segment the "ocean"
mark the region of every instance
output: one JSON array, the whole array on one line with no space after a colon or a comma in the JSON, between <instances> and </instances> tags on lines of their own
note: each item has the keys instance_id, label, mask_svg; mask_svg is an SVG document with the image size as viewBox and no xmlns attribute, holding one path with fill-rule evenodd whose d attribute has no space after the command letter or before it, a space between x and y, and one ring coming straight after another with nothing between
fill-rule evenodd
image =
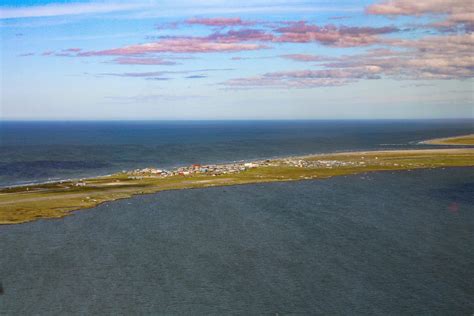
<instances>
[{"instance_id":1,"label":"ocean","mask_svg":"<svg viewBox=\"0 0 474 316\"><path fill-rule=\"evenodd\" d=\"M161 192L102 204L92 209L74 212L72 216L53 220L41 220L25 224L0 226L0 314L75 315L93 314L106 315L164 314L169 315L295 315L471 315L474 310L474 168L447 168L392 172L380 172L324 179ZM196 162L217 162L348 150L421 148L415 143L423 139L473 133L473 121L314 121L282 122L160 122L2 123L1 178L3 185L106 173L149 165L166 167Z\"/></svg>"},{"instance_id":2,"label":"ocean","mask_svg":"<svg viewBox=\"0 0 474 316\"><path fill-rule=\"evenodd\" d=\"M38 182L103 175L136 168L155 167L166 168L197 163L211 163L268 158L283 156L358 150L413 148L420 148L415 142L427 139L472 133L474 129L474 120L424 121L206 121L171 122L167 121L133 122L0 122L0 186L15 185Z\"/></svg>"}]
</instances>

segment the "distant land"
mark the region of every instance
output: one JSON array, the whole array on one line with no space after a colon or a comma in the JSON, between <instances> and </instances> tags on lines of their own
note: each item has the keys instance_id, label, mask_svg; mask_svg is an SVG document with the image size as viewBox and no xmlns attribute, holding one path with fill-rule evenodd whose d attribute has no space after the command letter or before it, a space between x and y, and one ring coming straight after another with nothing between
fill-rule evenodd
<instances>
[{"instance_id":1,"label":"distant land","mask_svg":"<svg viewBox=\"0 0 474 316\"><path fill-rule=\"evenodd\" d=\"M459 136L455 137L440 138L424 141L420 143L426 144L437 145L474 145L474 134L470 134L468 135Z\"/></svg>"},{"instance_id":2,"label":"distant land","mask_svg":"<svg viewBox=\"0 0 474 316\"><path fill-rule=\"evenodd\" d=\"M159 191L210 187L310 179L321 179L337 176L379 171L388 171L451 167L474 167L474 148L453 148L449 149L427 149L353 152L311 155L254 161L207 165L199 164L168 170L149 168L125 171L111 175L85 179L69 180L39 184L0 188L0 224L15 224L49 218L59 218L70 215L72 211L94 207L105 202L132 197L133 195L154 193ZM474 134L470 135L426 141L422 144L465 145L474 144Z\"/></svg>"}]
</instances>

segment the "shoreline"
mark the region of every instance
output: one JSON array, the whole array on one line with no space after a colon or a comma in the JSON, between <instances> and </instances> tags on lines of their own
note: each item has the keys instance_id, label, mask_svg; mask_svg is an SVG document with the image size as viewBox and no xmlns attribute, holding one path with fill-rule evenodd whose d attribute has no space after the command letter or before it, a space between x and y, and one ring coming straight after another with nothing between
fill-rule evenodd
<instances>
[{"instance_id":1,"label":"shoreline","mask_svg":"<svg viewBox=\"0 0 474 316\"><path fill-rule=\"evenodd\" d=\"M379 144L382 145L396 145L400 146L415 145L433 145L439 148L439 146L462 146L468 146L467 149L474 145L474 133L472 134L463 135L431 139L420 141L414 141L407 144ZM304 158L323 155L348 154L352 152L357 153L382 151L393 151L414 150L416 149L395 149L379 150L367 150L345 151L344 150L326 153L312 153L294 156L294 155L285 156L279 155L263 158L252 158L235 161L218 161L211 163L214 164L219 165L235 163L255 162L265 160L278 160L290 158ZM12 188L19 188L28 186L32 186L52 184L64 182L80 181L83 179L111 177L121 172L117 170L115 173L105 174L99 174L83 177L78 177L49 180L41 180L37 182L18 183L14 184L0 185L0 190ZM185 164L169 165L167 168L174 169L185 167L187 166ZM470 143L457 143L458 140L463 140L468 139Z\"/></svg>"},{"instance_id":2,"label":"shoreline","mask_svg":"<svg viewBox=\"0 0 474 316\"><path fill-rule=\"evenodd\" d=\"M474 146L474 133L472 134L462 135L450 137L445 137L432 139L419 142L419 144L426 145L436 145L457 146Z\"/></svg>"},{"instance_id":3,"label":"shoreline","mask_svg":"<svg viewBox=\"0 0 474 316\"><path fill-rule=\"evenodd\" d=\"M143 194L155 193L160 191L248 184L330 178L335 176L356 174L379 171L387 171L450 167L474 167L474 148L458 148L446 149L411 149L345 152L283 157L275 159L257 160L215 165L196 165L181 167L168 171L150 168L141 169L104 176L76 180L52 182L27 186L0 188L0 224L17 224L47 218L58 218L70 215L72 211L91 208L107 202Z\"/></svg>"}]
</instances>

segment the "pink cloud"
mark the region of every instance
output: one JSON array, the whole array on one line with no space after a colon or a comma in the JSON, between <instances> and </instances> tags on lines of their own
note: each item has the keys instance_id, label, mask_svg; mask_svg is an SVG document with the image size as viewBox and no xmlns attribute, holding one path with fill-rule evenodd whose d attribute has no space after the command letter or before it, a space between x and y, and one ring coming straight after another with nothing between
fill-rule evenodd
<instances>
[{"instance_id":1,"label":"pink cloud","mask_svg":"<svg viewBox=\"0 0 474 316\"><path fill-rule=\"evenodd\" d=\"M472 50L474 46L474 34L463 34L465 35L441 36L434 36L413 40L394 40L389 42L398 50L390 50L384 49L371 51L360 55L343 57L336 61L323 65L330 68L348 69L352 69L362 66L360 65L378 67L382 75L396 79L410 79L414 80L421 79L427 80L432 79L463 79L474 78L474 60L472 57Z\"/></svg>"},{"instance_id":2,"label":"pink cloud","mask_svg":"<svg viewBox=\"0 0 474 316\"><path fill-rule=\"evenodd\" d=\"M433 15L433 14L447 16L445 20L435 24L432 26L450 26L458 24L464 25L468 29L474 29L474 5L472 0L419 0L415 1L409 0L391 0L372 5L366 8L366 12L369 14L395 16L410 16Z\"/></svg>"},{"instance_id":3,"label":"pink cloud","mask_svg":"<svg viewBox=\"0 0 474 316\"><path fill-rule=\"evenodd\" d=\"M211 41L226 43L235 43L249 41L271 41L275 38L272 34L265 32L261 30L253 29L244 29L240 30L230 30L224 33L213 33L206 38Z\"/></svg>"},{"instance_id":4,"label":"pink cloud","mask_svg":"<svg viewBox=\"0 0 474 316\"><path fill-rule=\"evenodd\" d=\"M54 51L46 51L41 54L44 56L49 56L54 54Z\"/></svg>"},{"instance_id":5,"label":"pink cloud","mask_svg":"<svg viewBox=\"0 0 474 316\"><path fill-rule=\"evenodd\" d=\"M474 59L472 53L474 46L474 34L461 34L463 35L440 36L433 36L417 39L386 40L385 44L393 47L393 49L386 48L369 50L363 54L339 57L319 66L326 69L317 69L271 72L259 76L231 79L222 84L228 87L233 88L261 88L270 87L293 88L311 88L335 85L343 85L362 80L388 78L401 80L405 79L414 80L449 80L453 79L460 80L474 78ZM296 55L296 58L306 59L306 55Z\"/></svg>"},{"instance_id":6,"label":"pink cloud","mask_svg":"<svg viewBox=\"0 0 474 316\"><path fill-rule=\"evenodd\" d=\"M111 62L118 64L125 65L177 65L178 63L160 58L151 57L147 58L127 57L120 57L115 59Z\"/></svg>"},{"instance_id":7,"label":"pink cloud","mask_svg":"<svg viewBox=\"0 0 474 316\"><path fill-rule=\"evenodd\" d=\"M366 12L370 14L389 15L414 15L431 14L435 13L439 14L455 12L468 12L472 10L472 1L468 0L420 0L416 1L408 0L392 0L388 1L385 1L378 4L374 4L367 7Z\"/></svg>"},{"instance_id":8,"label":"pink cloud","mask_svg":"<svg viewBox=\"0 0 474 316\"><path fill-rule=\"evenodd\" d=\"M78 52L82 50L81 48L70 48L62 50L65 52L71 52L75 53L73 52Z\"/></svg>"},{"instance_id":9,"label":"pink cloud","mask_svg":"<svg viewBox=\"0 0 474 316\"><path fill-rule=\"evenodd\" d=\"M314 62L327 60L327 58L325 57L315 55L301 54L288 54L286 55L282 55L279 57L296 61L305 62Z\"/></svg>"},{"instance_id":10,"label":"pink cloud","mask_svg":"<svg viewBox=\"0 0 474 316\"><path fill-rule=\"evenodd\" d=\"M131 56L142 55L152 53L202 53L225 52L230 52L254 50L262 49L267 47L259 44L245 43L223 42L212 41L206 38L190 37L192 38L170 38L155 42L127 46L119 48L97 51L80 52L77 56Z\"/></svg>"},{"instance_id":11,"label":"pink cloud","mask_svg":"<svg viewBox=\"0 0 474 316\"><path fill-rule=\"evenodd\" d=\"M231 26L250 25L255 23L253 22L247 21L243 21L239 18L228 18L218 17L216 18L193 18L186 20L187 25L188 24L194 24L210 26L218 26L222 27Z\"/></svg>"},{"instance_id":12,"label":"pink cloud","mask_svg":"<svg viewBox=\"0 0 474 316\"><path fill-rule=\"evenodd\" d=\"M303 21L291 23L289 26L278 28L275 31L282 34L274 40L280 42L292 42L299 43L318 42L324 45L339 47L346 47L365 46L374 44L380 41L379 35L391 33L400 31L394 27L353 27L328 25L324 26L310 25Z\"/></svg>"}]
</instances>

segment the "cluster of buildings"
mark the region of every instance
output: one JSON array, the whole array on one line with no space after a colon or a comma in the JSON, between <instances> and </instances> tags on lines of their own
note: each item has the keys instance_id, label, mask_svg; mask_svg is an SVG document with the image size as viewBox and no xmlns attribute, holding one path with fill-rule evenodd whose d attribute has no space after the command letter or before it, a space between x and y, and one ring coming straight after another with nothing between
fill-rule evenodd
<instances>
[{"instance_id":1,"label":"cluster of buildings","mask_svg":"<svg viewBox=\"0 0 474 316\"><path fill-rule=\"evenodd\" d=\"M194 164L190 166L176 168L171 170L159 169L151 168L137 169L130 171L124 171L131 179L140 179L144 177L157 177L182 176L187 176L195 174L207 174L215 176L226 174L235 174L252 168L256 168L262 166L274 166L283 165L302 168L327 168L348 167L363 166L367 163L363 161L350 161L328 160L307 160L299 158L287 158L280 160L266 160L250 162L237 162L226 164L214 164L208 165Z\"/></svg>"},{"instance_id":2,"label":"cluster of buildings","mask_svg":"<svg viewBox=\"0 0 474 316\"><path fill-rule=\"evenodd\" d=\"M181 167L171 170L159 169L151 168L137 169L130 171L123 171L131 178L136 179L140 179L144 177L157 177L182 176L186 176L194 174L207 174L215 176L225 174L234 174L263 165L267 162L262 161L260 162L238 162L227 164L216 164L208 165L194 164L190 166Z\"/></svg>"},{"instance_id":3,"label":"cluster of buildings","mask_svg":"<svg viewBox=\"0 0 474 316\"><path fill-rule=\"evenodd\" d=\"M329 168L346 167L364 166L366 163L362 161L359 162L355 161L349 161L327 160L310 160L296 159L289 158L282 160L282 163L293 167L308 168Z\"/></svg>"}]
</instances>

